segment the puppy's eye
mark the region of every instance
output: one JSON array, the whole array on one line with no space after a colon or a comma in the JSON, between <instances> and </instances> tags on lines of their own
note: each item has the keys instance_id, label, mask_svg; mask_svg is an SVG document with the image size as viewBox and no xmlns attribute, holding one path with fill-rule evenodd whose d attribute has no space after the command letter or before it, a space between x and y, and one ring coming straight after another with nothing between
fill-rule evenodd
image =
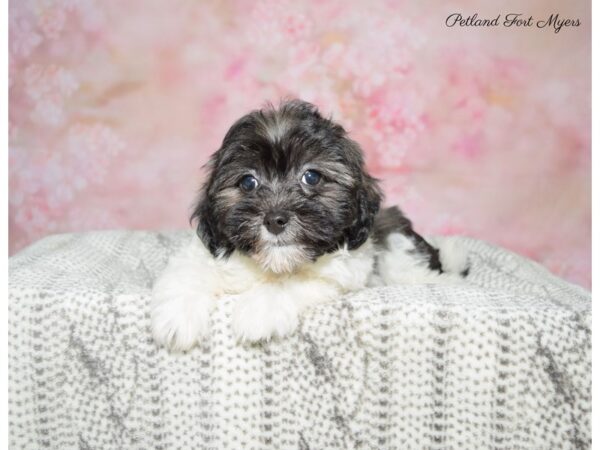
<instances>
[{"instance_id":1,"label":"puppy's eye","mask_svg":"<svg viewBox=\"0 0 600 450\"><path fill-rule=\"evenodd\" d=\"M245 175L241 180L239 184L241 189L247 192L248 192L252 191L258 187L258 181L254 176L250 175Z\"/></svg>"},{"instance_id":2,"label":"puppy's eye","mask_svg":"<svg viewBox=\"0 0 600 450\"><path fill-rule=\"evenodd\" d=\"M314 186L314 185L318 184L321 179L321 174L318 172L314 170L308 170L303 174L302 178L302 182L308 185Z\"/></svg>"}]
</instances>

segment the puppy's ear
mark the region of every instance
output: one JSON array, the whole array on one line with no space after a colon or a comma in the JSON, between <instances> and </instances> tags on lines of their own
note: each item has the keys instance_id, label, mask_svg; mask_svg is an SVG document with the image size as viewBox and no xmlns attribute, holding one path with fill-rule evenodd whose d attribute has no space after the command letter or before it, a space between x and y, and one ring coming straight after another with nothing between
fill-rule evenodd
<instances>
[{"instance_id":1,"label":"puppy's ear","mask_svg":"<svg viewBox=\"0 0 600 450\"><path fill-rule=\"evenodd\" d=\"M356 209L356 215L355 220L352 225L345 230L345 240L350 250L357 248L366 241L373 227L375 218L379 210L383 196L376 179L372 177L362 170L362 180L355 193Z\"/></svg>"},{"instance_id":2,"label":"puppy's ear","mask_svg":"<svg viewBox=\"0 0 600 450\"><path fill-rule=\"evenodd\" d=\"M217 234L215 223L214 212L213 212L206 194L206 189L203 189L190 220L192 222L196 222L196 233L213 256L217 256L218 249L220 248L219 241Z\"/></svg>"},{"instance_id":3,"label":"puppy's ear","mask_svg":"<svg viewBox=\"0 0 600 450\"><path fill-rule=\"evenodd\" d=\"M206 167L210 172L207 180L203 186L193 212L190 218L191 223L196 222L196 232L198 236L212 255L216 257L219 253L224 254L228 253L225 239L219 231L217 215L210 197L210 189L213 182L213 170L215 161L212 158Z\"/></svg>"}]
</instances>

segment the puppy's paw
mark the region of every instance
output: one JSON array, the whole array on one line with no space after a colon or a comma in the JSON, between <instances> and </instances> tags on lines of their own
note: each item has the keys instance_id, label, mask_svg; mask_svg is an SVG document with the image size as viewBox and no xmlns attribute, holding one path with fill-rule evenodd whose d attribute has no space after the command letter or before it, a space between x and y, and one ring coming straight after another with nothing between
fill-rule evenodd
<instances>
[{"instance_id":1,"label":"puppy's paw","mask_svg":"<svg viewBox=\"0 0 600 450\"><path fill-rule=\"evenodd\" d=\"M273 337L283 337L294 332L298 326L299 305L285 290L278 286L263 285L239 296L233 311L232 324L234 335L240 342L253 342L271 339Z\"/></svg>"},{"instance_id":2,"label":"puppy's paw","mask_svg":"<svg viewBox=\"0 0 600 450\"><path fill-rule=\"evenodd\" d=\"M183 295L179 294L167 299L154 297L154 306L152 310L152 332L156 342L174 352L189 350L200 340L208 335L210 331L210 313L216 301L205 294L189 295Z\"/></svg>"}]
</instances>

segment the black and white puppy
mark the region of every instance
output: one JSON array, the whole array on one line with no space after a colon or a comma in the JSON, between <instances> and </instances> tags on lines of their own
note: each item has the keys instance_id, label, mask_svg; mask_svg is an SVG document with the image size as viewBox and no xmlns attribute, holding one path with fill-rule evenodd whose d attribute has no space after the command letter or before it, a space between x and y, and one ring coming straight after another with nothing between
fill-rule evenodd
<instances>
[{"instance_id":1,"label":"black and white puppy","mask_svg":"<svg viewBox=\"0 0 600 450\"><path fill-rule=\"evenodd\" d=\"M240 341L255 341L284 336L296 330L299 314L306 308L370 286L409 283L451 281L467 274L466 256L446 240L444 248L436 248L414 231L409 220L395 207L380 210L382 194L376 180L366 172L361 149L340 125L320 115L315 106L299 100L284 102L278 109L271 107L251 112L237 121L226 134L221 147L211 158L208 167L210 172L192 216L197 223L197 238L172 257L153 289L152 329L156 341L173 350L187 350L209 333L211 311L221 296L237 296L232 321L233 332Z\"/></svg>"}]
</instances>

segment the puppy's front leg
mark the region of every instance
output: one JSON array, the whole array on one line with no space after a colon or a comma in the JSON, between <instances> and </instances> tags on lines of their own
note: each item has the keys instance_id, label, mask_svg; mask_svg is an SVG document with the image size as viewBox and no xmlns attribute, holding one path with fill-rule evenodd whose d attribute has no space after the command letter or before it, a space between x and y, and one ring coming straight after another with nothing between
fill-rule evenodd
<instances>
[{"instance_id":1,"label":"puppy's front leg","mask_svg":"<svg viewBox=\"0 0 600 450\"><path fill-rule=\"evenodd\" d=\"M158 343L174 351L182 351L187 350L194 346L198 340L208 335L210 327L210 312L214 308L217 296L222 294L222 285L218 261L213 258L198 239L194 239L190 244L171 257L166 268L157 280L153 288L152 297L152 308L151 319L153 336Z\"/></svg>"},{"instance_id":2,"label":"puppy's front leg","mask_svg":"<svg viewBox=\"0 0 600 450\"><path fill-rule=\"evenodd\" d=\"M327 301L336 298L340 295L340 289L336 284L323 280L306 280L302 281L291 278L284 280L261 284L240 295L234 308L232 322L233 332L239 341L254 342L264 340L268 340L273 337L283 337L293 333L298 326L300 314L309 306Z\"/></svg>"}]
</instances>

